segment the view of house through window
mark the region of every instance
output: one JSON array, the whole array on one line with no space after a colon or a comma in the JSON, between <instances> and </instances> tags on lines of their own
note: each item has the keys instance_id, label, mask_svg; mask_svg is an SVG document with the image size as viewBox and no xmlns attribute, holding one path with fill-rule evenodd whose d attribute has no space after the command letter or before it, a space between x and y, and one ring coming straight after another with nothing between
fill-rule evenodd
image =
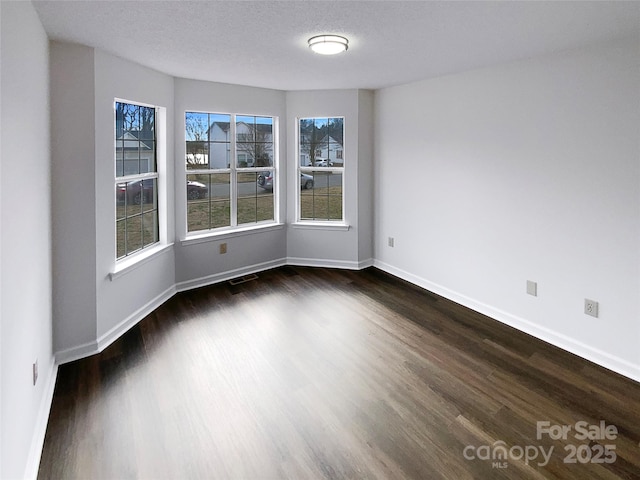
<instances>
[{"instance_id":1,"label":"view of house through window","mask_svg":"<svg viewBox=\"0 0 640 480\"><path fill-rule=\"evenodd\" d=\"M115 150L116 232L116 258L120 259L158 242L159 238L158 205L158 185L156 131L156 111L154 107L115 102Z\"/></svg>"},{"instance_id":2,"label":"view of house through window","mask_svg":"<svg viewBox=\"0 0 640 480\"><path fill-rule=\"evenodd\" d=\"M322 118L299 118L298 147L298 165L300 180L300 193L298 197L299 220L324 221L339 221L343 220L344 134L344 117L324 117Z\"/></svg>"},{"instance_id":3,"label":"view of house through window","mask_svg":"<svg viewBox=\"0 0 640 480\"><path fill-rule=\"evenodd\" d=\"M185 118L187 201L187 232L227 228L275 221L274 188L275 184L274 139L274 117L213 113L186 112Z\"/></svg>"}]
</instances>

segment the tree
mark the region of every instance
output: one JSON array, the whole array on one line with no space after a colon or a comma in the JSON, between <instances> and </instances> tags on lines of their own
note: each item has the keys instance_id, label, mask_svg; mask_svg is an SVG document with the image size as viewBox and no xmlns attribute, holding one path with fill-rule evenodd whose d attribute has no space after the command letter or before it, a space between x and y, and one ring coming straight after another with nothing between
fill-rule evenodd
<instances>
[{"instance_id":1,"label":"tree","mask_svg":"<svg viewBox=\"0 0 640 480\"><path fill-rule=\"evenodd\" d=\"M326 135L326 124L320 126L316 125L315 119L300 119L300 145L301 153L307 154L311 165L313 165L316 158L316 153L321 150L321 141Z\"/></svg>"},{"instance_id":2,"label":"tree","mask_svg":"<svg viewBox=\"0 0 640 480\"><path fill-rule=\"evenodd\" d=\"M206 119L206 115L187 112L185 121L187 139L186 146L186 158L187 168L197 168L207 163L206 156L208 149L207 143L208 135L208 123Z\"/></svg>"},{"instance_id":3,"label":"tree","mask_svg":"<svg viewBox=\"0 0 640 480\"><path fill-rule=\"evenodd\" d=\"M155 109L151 107L147 107L117 102L116 105L116 132L117 138L122 138L125 133L129 132L137 138L143 140L154 140L155 114Z\"/></svg>"},{"instance_id":4,"label":"tree","mask_svg":"<svg viewBox=\"0 0 640 480\"><path fill-rule=\"evenodd\" d=\"M272 162L271 160L273 140L272 127L270 124L245 124L249 132L243 133L237 133L237 137L236 150L246 154L251 160L252 165L256 167L266 167L271 166Z\"/></svg>"},{"instance_id":5,"label":"tree","mask_svg":"<svg viewBox=\"0 0 640 480\"><path fill-rule=\"evenodd\" d=\"M343 145L344 127L344 123L343 118L337 117L329 118L328 127L328 134L332 139L336 141L341 145Z\"/></svg>"}]
</instances>

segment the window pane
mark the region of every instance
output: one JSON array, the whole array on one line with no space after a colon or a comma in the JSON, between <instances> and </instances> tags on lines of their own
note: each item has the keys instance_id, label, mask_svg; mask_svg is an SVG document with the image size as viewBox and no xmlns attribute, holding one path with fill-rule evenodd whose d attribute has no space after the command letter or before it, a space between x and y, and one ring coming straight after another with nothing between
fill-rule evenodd
<instances>
[{"instance_id":1,"label":"window pane","mask_svg":"<svg viewBox=\"0 0 640 480\"><path fill-rule=\"evenodd\" d=\"M273 149L273 143L269 142L257 142L255 148L255 167L267 167L275 165L273 161L274 156Z\"/></svg>"},{"instance_id":2,"label":"window pane","mask_svg":"<svg viewBox=\"0 0 640 480\"><path fill-rule=\"evenodd\" d=\"M185 138L187 142L192 141L197 141L206 142L208 139L208 114L204 113L186 112L185 117Z\"/></svg>"},{"instance_id":3,"label":"window pane","mask_svg":"<svg viewBox=\"0 0 640 480\"><path fill-rule=\"evenodd\" d=\"M139 107L140 123L140 133L139 137L142 141L155 139L155 109L151 107Z\"/></svg>"},{"instance_id":4,"label":"window pane","mask_svg":"<svg viewBox=\"0 0 640 480\"><path fill-rule=\"evenodd\" d=\"M139 129L139 110L138 106L126 103L116 102L116 138L122 138L123 134L126 132Z\"/></svg>"},{"instance_id":5,"label":"window pane","mask_svg":"<svg viewBox=\"0 0 640 480\"><path fill-rule=\"evenodd\" d=\"M300 213L301 219L306 220L343 220L342 201L342 174L340 173L321 171L306 171L301 174ZM305 188L308 184L311 188ZM311 186L308 182L312 182Z\"/></svg>"},{"instance_id":6,"label":"window pane","mask_svg":"<svg viewBox=\"0 0 640 480\"><path fill-rule=\"evenodd\" d=\"M246 116L236 116L236 164L238 168L265 166L273 166L273 117Z\"/></svg>"},{"instance_id":7,"label":"window pane","mask_svg":"<svg viewBox=\"0 0 640 480\"><path fill-rule=\"evenodd\" d=\"M115 109L116 113L115 117L116 125L116 139L122 138L124 127L124 114L125 104L116 101L115 105Z\"/></svg>"},{"instance_id":8,"label":"window pane","mask_svg":"<svg viewBox=\"0 0 640 480\"><path fill-rule=\"evenodd\" d=\"M343 151L344 133L344 119L340 117L323 117L319 118L303 118L299 120L298 145L300 179L299 211L301 220L343 220L343 176L340 169L344 168L344 155Z\"/></svg>"},{"instance_id":9,"label":"window pane","mask_svg":"<svg viewBox=\"0 0 640 480\"><path fill-rule=\"evenodd\" d=\"M136 216L130 217L125 220L126 224L126 233L125 237L126 245L126 254L129 254L133 252L142 248L142 218L141 214Z\"/></svg>"},{"instance_id":10,"label":"window pane","mask_svg":"<svg viewBox=\"0 0 640 480\"><path fill-rule=\"evenodd\" d=\"M247 142L253 143L256 139L255 133L256 133L255 116L246 116L236 115L236 139L238 143Z\"/></svg>"},{"instance_id":11,"label":"window pane","mask_svg":"<svg viewBox=\"0 0 640 480\"><path fill-rule=\"evenodd\" d=\"M328 118L314 118L314 127L319 130L323 133L323 137L326 133L326 129L328 124Z\"/></svg>"},{"instance_id":12,"label":"window pane","mask_svg":"<svg viewBox=\"0 0 640 480\"><path fill-rule=\"evenodd\" d=\"M186 141L186 169L204 169L208 168L208 143L201 141Z\"/></svg>"},{"instance_id":13,"label":"window pane","mask_svg":"<svg viewBox=\"0 0 640 480\"><path fill-rule=\"evenodd\" d=\"M237 143L236 146L237 168L241 168L251 167L255 166L255 143Z\"/></svg>"},{"instance_id":14,"label":"window pane","mask_svg":"<svg viewBox=\"0 0 640 480\"><path fill-rule=\"evenodd\" d=\"M325 166L321 162L329 158L328 151L328 118L318 118L314 119L300 119L299 144L299 157L301 166Z\"/></svg>"},{"instance_id":15,"label":"window pane","mask_svg":"<svg viewBox=\"0 0 640 480\"><path fill-rule=\"evenodd\" d=\"M157 209L157 179L153 178L154 179L145 179L142 183L143 186L142 191L142 208L144 212Z\"/></svg>"},{"instance_id":16,"label":"window pane","mask_svg":"<svg viewBox=\"0 0 640 480\"><path fill-rule=\"evenodd\" d=\"M237 174L238 196L238 212L237 221L238 225L269 220L274 220L273 171L266 171L262 172L241 172Z\"/></svg>"},{"instance_id":17,"label":"window pane","mask_svg":"<svg viewBox=\"0 0 640 480\"><path fill-rule=\"evenodd\" d=\"M139 173L156 172L155 157L155 143L151 140L147 141L141 141L139 144L139 154L140 158L139 169Z\"/></svg>"},{"instance_id":18,"label":"window pane","mask_svg":"<svg viewBox=\"0 0 640 480\"><path fill-rule=\"evenodd\" d=\"M185 117L186 160L187 169L207 168L208 160L208 146L207 142L208 138L208 114L204 113L186 112Z\"/></svg>"},{"instance_id":19,"label":"window pane","mask_svg":"<svg viewBox=\"0 0 640 480\"><path fill-rule=\"evenodd\" d=\"M133 181L125 184L125 194L126 216L135 215L141 213L142 209L142 202L144 195L141 181Z\"/></svg>"},{"instance_id":20,"label":"window pane","mask_svg":"<svg viewBox=\"0 0 640 480\"><path fill-rule=\"evenodd\" d=\"M117 183L116 186L116 219L123 219L126 215L126 183Z\"/></svg>"},{"instance_id":21,"label":"window pane","mask_svg":"<svg viewBox=\"0 0 640 480\"><path fill-rule=\"evenodd\" d=\"M255 223L257 220L257 205L256 203L257 199L254 195L254 197L239 197L237 202L238 206L238 225L250 223Z\"/></svg>"},{"instance_id":22,"label":"window pane","mask_svg":"<svg viewBox=\"0 0 640 480\"><path fill-rule=\"evenodd\" d=\"M116 219L116 255L118 259L159 241L158 198L158 178L148 178L126 182L125 179L118 178L115 187ZM156 125L155 108L115 102L115 163L116 177L157 172L155 131Z\"/></svg>"},{"instance_id":23,"label":"window pane","mask_svg":"<svg viewBox=\"0 0 640 480\"><path fill-rule=\"evenodd\" d=\"M230 176L227 172L222 174L187 175L187 228L189 232L221 227L230 226Z\"/></svg>"},{"instance_id":24,"label":"window pane","mask_svg":"<svg viewBox=\"0 0 640 480\"><path fill-rule=\"evenodd\" d=\"M241 172L237 174L238 203L237 204L237 225L257 222L257 208L258 190L263 191L263 189L258 187L258 172Z\"/></svg>"},{"instance_id":25,"label":"window pane","mask_svg":"<svg viewBox=\"0 0 640 480\"><path fill-rule=\"evenodd\" d=\"M230 143L231 140L230 135L230 130L231 116L227 114L215 114L208 114L209 122L209 131L208 140L211 142L221 142Z\"/></svg>"},{"instance_id":26,"label":"window pane","mask_svg":"<svg viewBox=\"0 0 640 480\"><path fill-rule=\"evenodd\" d=\"M340 117L334 117L328 119L328 134L330 138L330 141L338 143L339 145L343 145L344 141L344 119Z\"/></svg>"},{"instance_id":27,"label":"window pane","mask_svg":"<svg viewBox=\"0 0 640 480\"><path fill-rule=\"evenodd\" d=\"M157 210L153 210L142 215L143 247L150 245L159 241L158 218Z\"/></svg>"},{"instance_id":28,"label":"window pane","mask_svg":"<svg viewBox=\"0 0 640 480\"><path fill-rule=\"evenodd\" d=\"M123 219L116 222L116 251L117 258L120 258L126 255L126 220Z\"/></svg>"},{"instance_id":29,"label":"window pane","mask_svg":"<svg viewBox=\"0 0 640 480\"><path fill-rule=\"evenodd\" d=\"M117 136L115 140L116 169L116 174L115 172L116 177L124 176L124 158L125 152L124 145L124 141L121 135L119 137Z\"/></svg>"},{"instance_id":30,"label":"window pane","mask_svg":"<svg viewBox=\"0 0 640 480\"><path fill-rule=\"evenodd\" d=\"M257 201L257 222L272 220L271 221L275 220L275 213L274 194L272 190L268 192L258 192Z\"/></svg>"},{"instance_id":31,"label":"window pane","mask_svg":"<svg viewBox=\"0 0 640 480\"><path fill-rule=\"evenodd\" d=\"M274 121L273 117L256 116L255 121L258 132L265 135L270 137L270 142L273 134L273 125ZM260 138L257 138L257 141L260 141Z\"/></svg>"},{"instance_id":32,"label":"window pane","mask_svg":"<svg viewBox=\"0 0 640 480\"><path fill-rule=\"evenodd\" d=\"M209 163L208 168L213 169L225 169L230 167L230 143L209 143L208 146L209 154L208 159Z\"/></svg>"}]
</instances>

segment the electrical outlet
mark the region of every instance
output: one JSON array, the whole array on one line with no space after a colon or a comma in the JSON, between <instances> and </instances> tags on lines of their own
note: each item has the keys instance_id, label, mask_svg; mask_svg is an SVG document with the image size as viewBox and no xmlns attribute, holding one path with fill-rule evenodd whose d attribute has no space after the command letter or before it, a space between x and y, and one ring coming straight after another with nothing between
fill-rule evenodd
<instances>
[{"instance_id":1,"label":"electrical outlet","mask_svg":"<svg viewBox=\"0 0 640 480\"><path fill-rule=\"evenodd\" d=\"M33 384L35 387L38 377L38 360L36 359L32 366L32 374Z\"/></svg>"},{"instance_id":2,"label":"electrical outlet","mask_svg":"<svg viewBox=\"0 0 640 480\"><path fill-rule=\"evenodd\" d=\"M584 309L584 313L586 314L597 318L598 316L598 302L593 300L587 299L585 299Z\"/></svg>"},{"instance_id":3,"label":"electrical outlet","mask_svg":"<svg viewBox=\"0 0 640 480\"><path fill-rule=\"evenodd\" d=\"M390 247L394 247L394 237L388 237L388 246Z\"/></svg>"},{"instance_id":4,"label":"electrical outlet","mask_svg":"<svg viewBox=\"0 0 640 480\"><path fill-rule=\"evenodd\" d=\"M527 280L526 289L527 294L534 296L537 296L537 282L532 282L534 281Z\"/></svg>"},{"instance_id":5,"label":"electrical outlet","mask_svg":"<svg viewBox=\"0 0 640 480\"><path fill-rule=\"evenodd\" d=\"M222 254L226 254L227 252L227 243L221 243L219 246L219 253Z\"/></svg>"}]
</instances>

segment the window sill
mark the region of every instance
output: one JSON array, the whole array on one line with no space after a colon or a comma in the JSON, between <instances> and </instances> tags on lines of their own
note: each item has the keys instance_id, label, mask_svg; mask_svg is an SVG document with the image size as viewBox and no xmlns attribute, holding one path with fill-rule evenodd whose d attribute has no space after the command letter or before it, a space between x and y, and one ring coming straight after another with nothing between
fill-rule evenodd
<instances>
[{"instance_id":1,"label":"window sill","mask_svg":"<svg viewBox=\"0 0 640 480\"><path fill-rule=\"evenodd\" d=\"M291 224L292 228L297 229L316 229L325 230L344 231L348 231L351 225L340 222L313 222L296 222Z\"/></svg>"},{"instance_id":2,"label":"window sill","mask_svg":"<svg viewBox=\"0 0 640 480\"><path fill-rule=\"evenodd\" d=\"M124 275L136 269L152 260L163 253L170 251L173 246L173 243L151 247L120 261L118 261L113 271L108 274L111 281Z\"/></svg>"},{"instance_id":3,"label":"window sill","mask_svg":"<svg viewBox=\"0 0 640 480\"><path fill-rule=\"evenodd\" d=\"M258 225L254 225L246 227L238 227L231 229L226 229L213 232L194 234L181 240L181 246L185 246L230 238L258 233L262 233L272 231L284 229L284 223L268 223L270 224Z\"/></svg>"}]
</instances>

